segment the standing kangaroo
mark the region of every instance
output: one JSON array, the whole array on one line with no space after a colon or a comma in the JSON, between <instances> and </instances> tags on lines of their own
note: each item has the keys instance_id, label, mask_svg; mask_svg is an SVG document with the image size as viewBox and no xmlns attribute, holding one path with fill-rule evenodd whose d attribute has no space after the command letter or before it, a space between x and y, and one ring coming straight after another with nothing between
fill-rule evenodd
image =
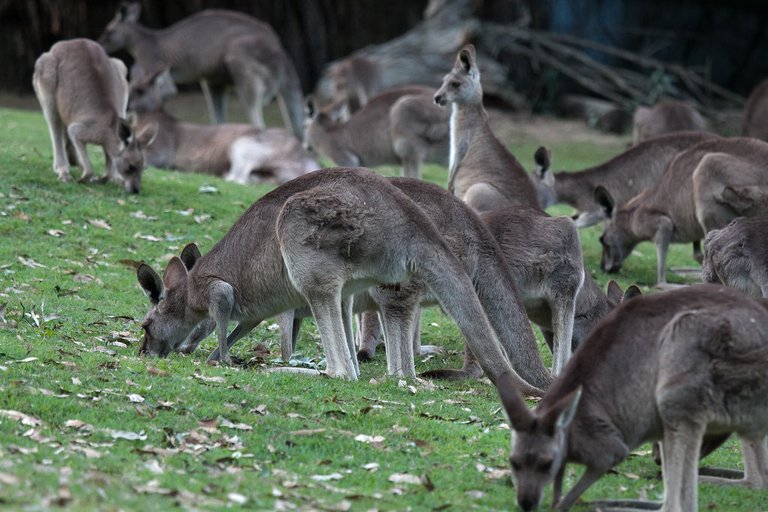
<instances>
[{"instance_id":1,"label":"standing kangaroo","mask_svg":"<svg viewBox=\"0 0 768 512\"><path fill-rule=\"evenodd\" d=\"M473 45L467 45L460 50L452 71L445 76L441 87L434 96L435 103L441 106L451 103L450 130L450 149L448 189L477 211L481 212L512 205L540 208L536 190L531 180L521 165L495 136L489 126L487 113L483 106L483 92L480 80L480 73L476 63L476 53Z\"/></svg>"},{"instance_id":2,"label":"standing kangaroo","mask_svg":"<svg viewBox=\"0 0 768 512\"><path fill-rule=\"evenodd\" d=\"M705 256L703 264L703 277L706 282L719 283L735 288L751 296L768 298L768 247L765 236L768 231L768 214L754 217L740 217L732 221L724 228L710 231L705 237Z\"/></svg>"},{"instance_id":3,"label":"standing kangaroo","mask_svg":"<svg viewBox=\"0 0 768 512\"><path fill-rule=\"evenodd\" d=\"M731 483L768 488L768 448L764 442L768 427L768 302L753 300L729 288L705 284L633 299L614 310L589 336L534 411L530 411L510 382L497 387L514 432L510 457L518 504L525 512L538 508L545 485L554 480L553 503L560 510L568 510L587 488L644 442L662 439L664 490L663 512L691 512L697 510L697 467L700 451L705 454L719 446L732 431L742 437L746 467L744 480L712 479L718 483ZM585 473L562 500L561 495L565 467L568 462L586 465Z\"/></svg>"},{"instance_id":4,"label":"standing kangaroo","mask_svg":"<svg viewBox=\"0 0 768 512\"><path fill-rule=\"evenodd\" d=\"M285 125L291 128L297 138L301 138L303 121L303 96L297 73L291 60L285 52L278 37L269 25L243 13L223 10L205 10L183 19L164 29L156 30L138 24L141 6L137 1L121 4L115 18L108 25L98 41L110 54L124 49L133 57L132 80L151 75L158 70L169 67L175 84L187 84L200 82L206 97L212 120L218 123L224 122L225 104L225 88L233 84L240 100L246 108L251 122L259 128L264 128L263 109L274 97L278 98Z\"/></svg>"},{"instance_id":5,"label":"standing kangaroo","mask_svg":"<svg viewBox=\"0 0 768 512\"><path fill-rule=\"evenodd\" d=\"M768 80L764 80L753 89L745 104L742 119L741 136L754 137L768 142Z\"/></svg>"},{"instance_id":6,"label":"standing kangaroo","mask_svg":"<svg viewBox=\"0 0 768 512\"><path fill-rule=\"evenodd\" d=\"M642 192L623 206L617 207L610 193L600 186L595 191L596 201L602 205L609 219L600 240L603 246L601 268L607 272L618 272L624 260L638 243L645 240L654 240L657 250L657 283L666 283L665 269L666 255L670 243L687 243L702 240L707 230L722 227L735 217L754 207L747 195L756 191L749 187L749 183L761 183L764 163L768 157L768 144L751 138L710 139L682 152L673 160L657 185ZM731 176L735 182L733 188L719 179L724 176Z\"/></svg>"},{"instance_id":7,"label":"standing kangaroo","mask_svg":"<svg viewBox=\"0 0 768 512\"><path fill-rule=\"evenodd\" d=\"M145 151L148 164L160 168L225 176L227 180L245 184L267 181L280 184L317 169L321 166L302 146L300 141L289 131L277 128L261 129L248 124L225 123L217 125L204 125L182 122L169 114L162 107L163 91L175 89L169 74L165 70L143 82L131 81L129 107L135 114L134 128L138 131L151 126L156 126L158 135Z\"/></svg>"},{"instance_id":8,"label":"standing kangaroo","mask_svg":"<svg viewBox=\"0 0 768 512\"><path fill-rule=\"evenodd\" d=\"M604 163L579 171L553 173L548 165L543 165L537 160L537 170L532 176L537 189L542 207L546 208L557 203L568 204L577 210L576 225L580 227L588 227L605 220L605 212L595 200L594 190L598 186L605 188L611 195L617 206L621 206L645 189L656 185L672 160L680 152L702 141L715 138L714 133L688 132L660 136L638 144Z\"/></svg>"},{"instance_id":9,"label":"standing kangaroo","mask_svg":"<svg viewBox=\"0 0 768 512\"><path fill-rule=\"evenodd\" d=\"M448 115L432 102L433 89L420 86L410 86L387 91L373 98L362 108L354 113L347 121L337 122L331 112L325 111L318 112L311 100L307 102L308 117L304 137L305 144L331 159L336 165L376 167L382 165L401 164L404 177L420 178L422 163L426 161L447 165L449 148Z\"/></svg>"},{"instance_id":10,"label":"standing kangaroo","mask_svg":"<svg viewBox=\"0 0 768 512\"><path fill-rule=\"evenodd\" d=\"M116 59L110 59L99 45L87 39L75 39L56 43L36 60L33 78L33 86L47 123L53 147L53 168L61 181L68 182L71 178L67 147L69 143L74 148L78 162L83 169L80 182L93 179L93 168L86 149L87 144L102 145L106 163L105 175L99 181L113 180L123 184L127 192L136 193L140 191L141 175L145 166L143 149L153 138L155 133L152 129L142 130L136 137L125 117L128 98L128 85L126 79L126 68L122 62Z\"/></svg>"},{"instance_id":11,"label":"standing kangaroo","mask_svg":"<svg viewBox=\"0 0 768 512\"><path fill-rule=\"evenodd\" d=\"M137 270L137 276L152 305L142 324L145 332L142 353L164 355L189 342L189 336L214 320L219 346L209 359L231 364L228 348L267 317L308 304L316 320L327 359L327 374L357 380L358 370L351 328L351 303L345 299L349 295L380 283L397 284L413 275L421 279L437 297L445 311L454 318L486 374L494 382L508 374L530 393L541 393L517 377L495 337L470 280L433 224L425 217L420 208L386 180L367 169L325 169L285 183L255 202L207 254L185 264L179 257L171 259L162 278L144 263ZM238 326L227 336L228 321L237 320ZM397 241L381 234L393 232L401 234Z\"/></svg>"},{"instance_id":12,"label":"standing kangaroo","mask_svg":"<svg viewBox=\"0 0 768 512\"><path fill-rule=\"evenodd\" d=\"M514 282L499 247L481 220L467 206L444 189L433 184L409 178L389 178L388 181L412 200L435 226L452 253L460 262L472 282L483 309L515 370L525 381L538 388L545 389L553 378L541 361L535 337L518 298ZM413 275L408 281L395 285L387 284L371 288L354 295L353 308L354 312L379 311L387 338L387 362L389 374L404 377L415 377L414 356L412 341L420 305L429 306L438 302L422 278ZM287 361L294 349L301 320L312 314L308 307L304 307L280 317L282 357ZM455 378L483 376L473 356L471 367L463 370L444 370L437 376ZM192 345L182 345L185 351L195 350Z\"/></svg>"},{"instance_id":13,"label":"standing kangaroo","mask_svg":"<svg viewBox=\"0 0 768 512\"><path fill-rule=\"evenodd\" d=\"M658 136L675 132L696 131L707 131L707 122L696 109L688 103L677 100L666 99L658 102L651 108L640 106L635 110L633 117L633 144L636 145L642 142Z\"/></svg>"}]
</instances>

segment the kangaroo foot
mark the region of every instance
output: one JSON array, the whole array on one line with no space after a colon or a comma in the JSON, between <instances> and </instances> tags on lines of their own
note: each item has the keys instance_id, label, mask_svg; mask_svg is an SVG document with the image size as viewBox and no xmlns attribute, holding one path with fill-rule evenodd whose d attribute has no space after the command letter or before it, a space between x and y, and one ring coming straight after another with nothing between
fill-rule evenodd
<instances>
[{"instance_id":1,"label":"kangaroo foot","mask_svg":"<svg viewBox=\"0 0 768 512\"><path fill-rule=\"evenodd\" d=\"M743 471L724 468L702 467L699 470L699 482L727 486L741 486L754 489L764 488L768 487L768 482L764 482L761 478L748 478Z\"/></svg>"}]
</instances>

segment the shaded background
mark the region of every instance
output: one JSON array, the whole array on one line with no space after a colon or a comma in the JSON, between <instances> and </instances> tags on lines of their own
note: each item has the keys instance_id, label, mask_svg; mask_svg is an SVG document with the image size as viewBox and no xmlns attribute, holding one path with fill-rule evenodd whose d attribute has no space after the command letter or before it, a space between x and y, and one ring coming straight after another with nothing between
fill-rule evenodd
<instances>
[{"instance_id":1,"label":"shaded background","mask_svg":"<svg viewBox=\"0 0 768 512\"><path fill-rule=\"evenodd\" d=\"M477 18L509 24L518 21L524 6L530 14L530 27L576 35L670 62L677 62L702 71L716 83L745 96L761 79L768 78L768 3L764 0L685 0L681 1L639 0L475 0ZM204 8L229 8L249 13L268 22L274 27L297 66L305 92L311 90L326 64L366 45L384 42L408 30L422 19L427 0L194 0L142 1L141 22L150 27L161 28ZM31 94L31 77L35 59L58 40L76 37L97 38L118 8L120 0L0 0L0 91L24 94ZM502 55L497 58L508 65L512 77L525 93L529 78L512 55Z\"/></svg>"}]
</instances>

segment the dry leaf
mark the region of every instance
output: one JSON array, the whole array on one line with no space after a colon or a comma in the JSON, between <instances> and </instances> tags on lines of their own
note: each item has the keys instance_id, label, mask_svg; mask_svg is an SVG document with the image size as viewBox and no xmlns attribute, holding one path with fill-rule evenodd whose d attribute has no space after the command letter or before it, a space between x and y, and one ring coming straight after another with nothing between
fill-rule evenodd
<instances>
[{"instance_id":1,"label":"dry leaf","mask_svg":"<svg viewBox=\"0 0 768 512\"><path fill-rule=\"evenodd\" d=\"M50 236L57 237L57 238L62 236L65 234L64 231L57 229L50 229L52 230L48 230L47 232Z\"/></svg>"},{"instance_id":2,"label":"dry leaf","mask_svg":"<svg viewBox=\"0 0 768 512\"><path fill-rule=\"evenodd\" d=\"M147 371L148 371L148 373L155 376L166 377L170 375L169 372L153 367L149 367Z\"/></svg>"},{"instance_id":3,"label":"dry leaf","mask_svg":"<svg viewBox=\"0 0 768 512\"><path fill-rule=\"evenodd\" d=\"M210 377L200 374L195 373L193 376L196 379L206 383L225 383L226 379L221 376L216 376Z\"/></svg>"},{"instance_id":4,"label":"dry leaf","mask_svg":"<svg viewBox=\"0 0 768 512\"><path fill-rule=\"evenodd\" d=\"M384 442L385 438L379 435L375 436L371 436L362 434L355 436L354 440L365 443L380 443Z\"/></svg>"},{"instance_id":5,"label":"dry leaf","mask_svg":"<svg viewBox=\"0 0 768 512\"><path fill-rule=\"evenodd\" d=\"M134 235L135 240L136 239L140 239L145 240L151 242L158 242L162 241L162 238L159 238L152 235L143 235L143 234L139 232Z\"/></svg>"},{"instance_id":6,"label":"dry leaf","mask_svg":"<svg viewBox=\"0 0 768 512\"><path fill-rule=\"evenodd\" d=\"M403 484L420 485L422 482L420 477L415 475L402 473L396 473L388 476L388 481L397 484Z\"/></svg>"},{"instance_id":7,"label":"dry leaf","mask_svg":"<svg viewBox=\"0 0 768 512\"><path fill-rule=\"evenodd\" d=\"M147 438L146 434L142 431L138 433L126 431L111 431L110 436L114 439L122 439L131 441L140 440L146 440Z\"/></svg>"},{"instance_id":8,"label":"dry leaf","mask_svg":"<svg viewBox=\"0 0 768 512\"><path fill-rule=\"evenodd\" d=\"M16 476L9 474L0 472L0 484L11 486L15 486L19 484L19 480Z\"/></svg>"},{"instance_id":9,"label":"dry leaf","mask_svg":"<svg viewBox=\"0 0 768 512\"><path fill-rule=\"evenodd\" d=\"M95 227L102 229L109 230L113 229L112 228L108 222L102 219L92 219L87 221Z\"/></svg>"},{"instance_id":10,"label":"dry leaf","mask_svg":"<svg viewBox=\"0 0 768 512\"><path fill-rule=\"evenodd\" d=\"M231 492L227 494L227 499L231 502L236 504L241 505L245 504L247 501L247 497L244 496L240 494L232 492Z\"/></svg>"},{"instance_id":11,"label":"dry leaf","mask_svg":"<svg viewBox=\"0 0 768 512\"><path fill-rule=\"evenodd\" d=\"M21 256L16 257L21 264L30 268L48 268L48 267L44 265L39 263L33 259L32 258L28 258Z\"/></svg>"},{"instance_id":12,"label":"dry leaf","mask_svg":"<svg viewBox=\"0 0 768 512\"><path fill-rule=\"evenodd\" d=\"M227 419L222 417L220 423L222 427L234 429L238 430L249 431L253 430L253 427L244 423L234 423Z\"/></svg>"},{"instance_id":13,"label":"dry leaf","mask_svg":"<svg viewBox=\"0 0 768 512\"><path fill-rule=\"evenodd\" d=\"M146 400L141 395L135 394L128 394L127 396L130 401L134 403L142 403Z\"/></svg>"},{"instance_id":14,"label":"dry leaf","mask_svg":"<svg viewBox=\"0 0 768 512\"><path fill-rule=\"evenodd\" d=\"M343 474L337 473L333 473L326 475L312 475L310 478L313 480L323 482L325 481L340 480L343 478Z\"/></svg>"},{"instance_id":15,"label":"dry leaf","mask_svg":"<svg viewBox=\"0 0 768 512\"><path fill-rule=\"evenodd\" d=\"M375 463L369 463L362 466L362 468L366 470L367 471L374 472L378 470L381 464L373 462Z\"/></svg>"},{"instance_id":16,"label":"dry leaf","mask_svg":"<svg viewBox=\"0 0 768 512\"><path fill-rule=\"evenodd\" d=\"M16 421L20 421L23 425L32 426L37 426L42 424L42 421L39 419L21 412L13 410L0 410L0 416L6 417Z\"/></svg>"}]
</instances>

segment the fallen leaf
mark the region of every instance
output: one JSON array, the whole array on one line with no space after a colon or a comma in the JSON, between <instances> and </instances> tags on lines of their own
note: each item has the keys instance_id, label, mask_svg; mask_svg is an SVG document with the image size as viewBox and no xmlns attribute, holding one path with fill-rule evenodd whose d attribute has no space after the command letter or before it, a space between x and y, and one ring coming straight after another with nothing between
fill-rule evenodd
<instances>
[{"instance_id":1,"label":"fallen leaf","mask_svg":"<svg viewBox=\"0 0 768 512\"><path fill-rule=\"evenodd\" d=\"M231 492L227 494L227 499L231 502L236 504L241 505L245 504L247 501L247 497L244 496L240 494L232 492Z\"/></svg>"},{"instance_id":2,"label":"fallen leaf","mask_svg":"<svg viewBox=\"0 0 768 512\"><path fill-rule=\"evenodd\" d=\"M93 226L101 229L110 230L112 229L108 222L102 219L90 219L92 220L88 220L89 224L94 225Z\"/></svg>"},{"instance_id":3,"label":"fallen leaf","mask_svg":"<svg viewBox=\"0 0 768 512\"><path fill-rule=\"evenodd\" d=\"M91 425L90 425L85 422L81 420L73 419L75 420L67 420L64 424L65 427L78 429L82 429L91 428Z\"/></svg>"},{"instance_id":4,"label":"fallen leaf","mask_svg":"<svg viewBox=\"0 0 768 512\"><path fill-rule=\"evenodd\" d=\"M156 480L152 480L143 485L137 485L133 486L134 490L139 493L148 494L170 495L174 493L175 491L165 488L160 487L160 483Z\"/></svg>"},{"instance_id":5,"label":"fallen leaf","mask_svg":"<svg viewBox=\"0 0 768 512\"><path fill-rule=\"evenodd\" d=\"M196 215L193 217L194 221L198 224L201 224L206 221L211 219L211 215L205 214L201 215Z\"/></svg>"},{"instance_id":6,"label":"fallen leaf","mask_svg":"<svg viewBox=\"0 0 768 512\"><path fill-rule=\"evenodd\" d=\"M363 434L355 436L354 440L365 443L382 443L385 439L384 437L379 435L375 436L371 436Z\"/></svg>"},{"instance_id":7,"label":"fallen leaf","mask_svg":"<svg viewBox=\"0 0 768 512\"><path fill-rule=\"evenodd\" d=\"M292 431L289 433L293 436L303 436L320 434L326 432L326 428L319 428L317 429L304 429Z\"/></svg>"},{"instance_id":8,"label":"fallen leaf","mask_svg":"<svg viewBox=\"0 0 768 512\"><path fill-rule=\"evenodd\" d=\"M153 221L158 220L158 217L152 216L148 216L141 210L130 213L132 214L129 215L134 218L142 220Z\"/></svg>"},{"instance_id":9,"label":"fallen leaf","mask_svg":"<svg viewBox=\"0 0 768 512\"><path fill-rule=\"evenodd\" d=\"M39 359L36 357L29 357L19 360L12 360L6 361L6 364L12 364L27 363L36 361Z\"/></svg>"},{"instance_id":10,"label":"fallen leaf","mask_svg":"<svg viewBox=\"0 0 768 512\"><path fill-rule=\"evenodd\" d=\"M52 230L48 230L47 232L49 235L57 238L62 236L66 233L64 231L57 229L50 229Z\"/></svg>"},{"instance_id":11,"label":"fallen leaf","mask_svg":"<svg viewBox=\"0 0 768 512\"><path fill-rule=\"evenodd\" d=\"M402 473L396 473L388 476L388 481L397 484L401 484L420 485L422 482L420 477L415 475Z\"/></svg>"},{"instance_id":12,"label":"fallen leaf","mask_svg":"<svg viewBox=\"0 0 768 512\"><path fill-rule=\"evenodd\" d=\"M381 464L377 463L373 462L374 463L367 463L361 467L367 471L374 472L378 470Z\"/></svg>"},{"instance_id":13,"label":"fallen leaf","mask_svg":"<svg viewBox=\"0 0 768 512\"><path fill-rule=\"evenodd\" d=\"M223 427L228 428L245 431L249 431L253 430L253 427L244 423L235 423L227 419L222 417L219 424Z\"/></svg>"},{"instance_id":14,"label":"fallen leaf","mask_svg":"<svg viewBox=\"0 0 768 512\"><path fill-rule=\"evenodd\" d=\"M148 373L155 376L166 377L170 375L169 372L153 367L149 367L147 370Z\"/></svg>"},{"instance_id":15,"label":"fallen leaf","mask_svg":"<svg viewBox=\"0 0 768 512\"><path fill-rule=\"evenodd\" d=\"M42 421L39 419L21 412L13 410L0 410L0 416L6 417L16 421L20 421L23 425L32 426L37 426L42 424Z\"/></svg>"},{"instance_id":16,"label":"fallen leaf","mask_svg":"<svg viewBox=\"0 0 768 512\"><path fill-rule=\"evenodd\" d=\"M145 240L151 242L158 242L162 241L162 239L152 235L145 235L139 232L134 235L134 239L138 239Z\"/></svg>"},{"instance_id":17,"label":"fallen leaf","mask_svg":"<svg viewBox=\"0 0 768 512\"><path fill-rule=\"evenodd\" d=\"M333 473L326 475L312 475L310 478L313 480L323 482L325 481L340 480L343 478L343 474L337 473Z\"/></svg>"},{"instance_id":18,"label":"fallen leaf","mask_svg":"<svg viewBox=\"0 0 768 512\"><path fill-rule=\"evenodd\" d=\"M131 441L140 440L147 440L147 435L142 431L138 433L127 431L111 431L110 436L114 439L122 439Z\"/></svg>"},{"instance_id":19,"label":"fallen leaf","mask_svg":"<svg viewBox=\"0 0 768 512\"><path fill-rule=\"evenodd\" d=\"M28 258L21 256L16 257L21 264L30 268L48 268L48 267L44 265L39 263L33 259L32 258Z\"/></svg>"},{"instance_id":20,"label":"fallen leaf","mask_svg":"<svg viewBox=\"0 0 768 512\"><path fill-rule=\"evenodd\" d=\"M19 478L13 475L5 473L0 472L0 484L11 486L15 486L19 484Z\"/></svg>"},{"instance_id":21,"label":"fallen leaf","mask_svg":"<svg viewBox=\"0 0 768 512\"><path fill-rule=\"evenodd\" d=\"M193 376L196 379L206 383L225 383L226 379L221 376L216 376L210 377L200 374L195 373Z\"/></svg>"},{"instance_id":22,"label":"fallen leaf","mask_svg":"<svg viewBox=\"0 0 768 512\"><path fill-rule=\"evenodd\" d=\"M128 394L127 396L129 400L133 403L142 403L146 400L141 395L135 394Z\"/></svg>"},{"instance_id":23,"label":"fallen leaf","mask_svg":"<svg viewBox=\"0 0 768 512\"><path fill-rule=\"evenodd\" d=\"M219 192L217 188L213 186L205 185L204 185L199 188L198 192L202 194L210 194L217 193Z\"/></svg>"}]
</instances>

